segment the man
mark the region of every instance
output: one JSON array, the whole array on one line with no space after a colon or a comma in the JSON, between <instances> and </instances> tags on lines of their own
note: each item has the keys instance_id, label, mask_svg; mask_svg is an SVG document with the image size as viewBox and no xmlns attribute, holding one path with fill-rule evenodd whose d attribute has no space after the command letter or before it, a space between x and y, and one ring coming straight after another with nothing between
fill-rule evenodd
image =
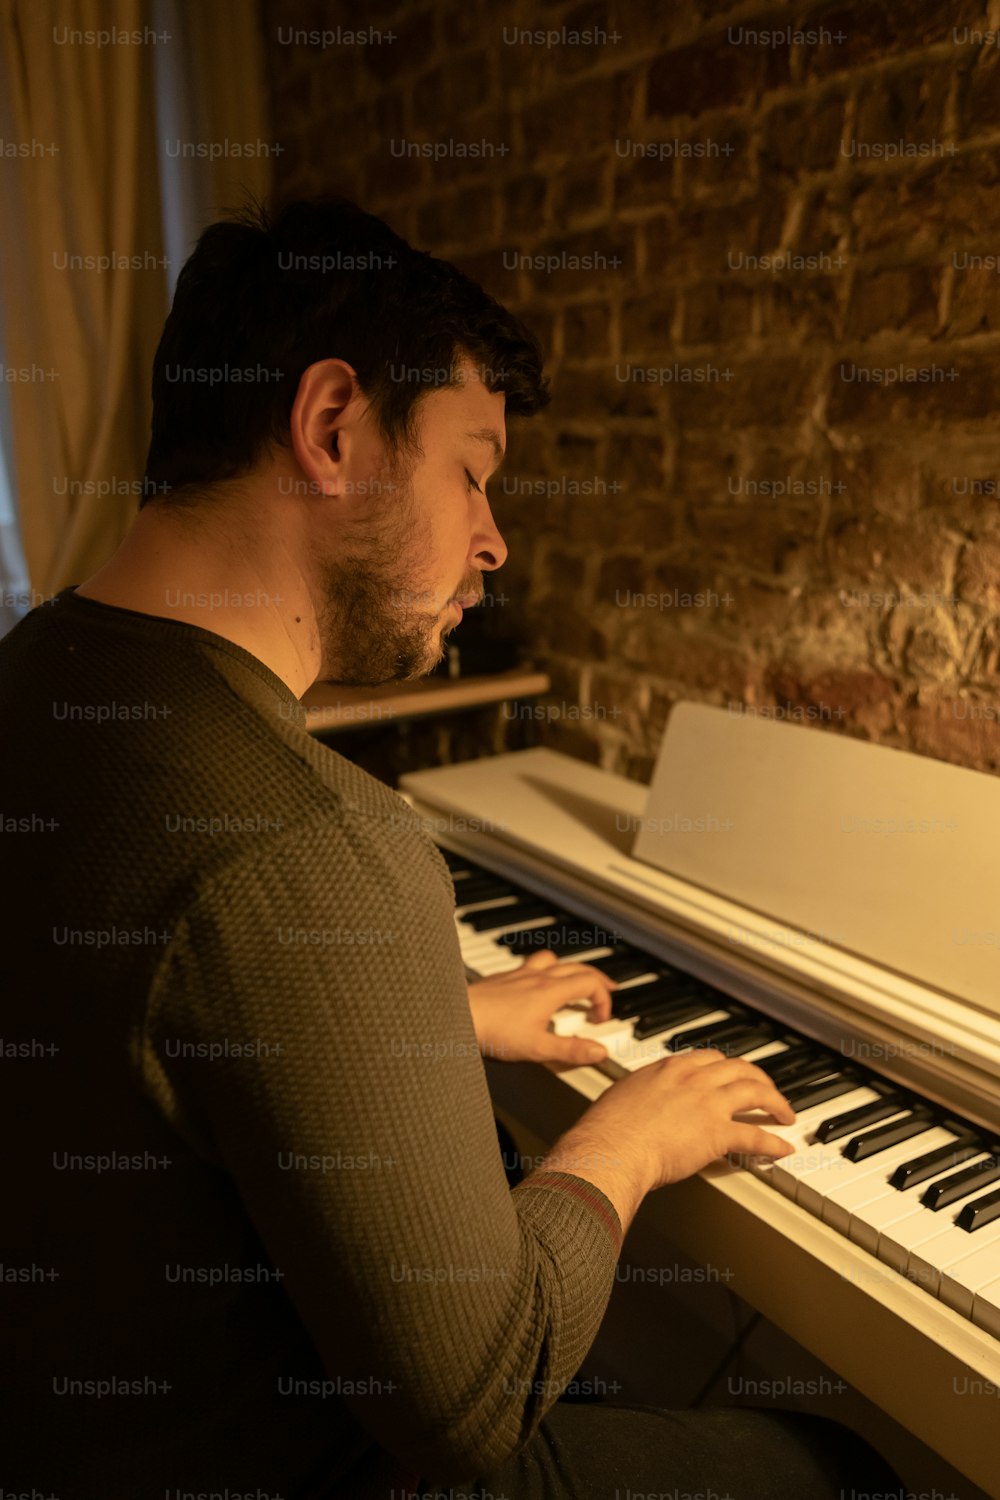
<instances>
[{"instance_id":1,"label":"man","mask_svg":"<svg viewBox=\"0 0 1000 1500\"><path fill-rule=\"evenodd\" d=\"M506 415L530 415L547 400L536 346L517 321L453 268L414 251L379 221L336 199L211 225L182 272L153 368L154 417L143 508L122 547L95 575L32 612L0 645L0 679L10 723L3 778L11 891L3 911L5 1073L8 1226L3 1260L23 1274L8 1292L6 1487L83 1500L206 1493L386 1497L442 1483L519 1496L725 1486L741 1500L833 1493L861 1471L829 1456L824 1434L759 1413L680 1416L551 1405L586 1355L605 1310L622 1236L645 1193L731 1150L783 1155L781 1139L734 1116L758 1110L787 1125L794 1115L762 1071L708 1051L672 1059L615 1086L513 1193L505 1178L479 1053L586 1061L585 1043L548 1035L548 1017L570 998L608 1015L609 983L588 966L536 960L516 975L467 994L452 921L453 894L443 861L401 799L306 734L300 696L317 679L363 684L423 674L506 551L484 492L504 449Z\"/></svg>"}]
</instances>

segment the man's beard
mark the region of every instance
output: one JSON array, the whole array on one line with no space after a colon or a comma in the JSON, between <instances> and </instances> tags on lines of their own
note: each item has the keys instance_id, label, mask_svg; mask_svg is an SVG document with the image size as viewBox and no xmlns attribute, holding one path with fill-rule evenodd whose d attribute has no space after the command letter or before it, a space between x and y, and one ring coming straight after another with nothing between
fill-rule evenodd
<instances>
[{"instance_id":1,"label":"man's beard","mask_svg":"<svg viewBox=\"0 0 1000 1500\"><path fill-rule=\"evenodd\" d=\"M319 680L359 686L372 686L395 680L412 680L429 674L442 659L446 651L441 616L449 598L434 597L414 583L415 560L430 550L426 538L419 538L410 485L403 474L394 473L388 501L376 501L377 512L346 539L350 551L333 560L323 560L318 567L319 587L325 605L318 613L322 662ZM464 580L456 586L456 594L481 592L478 572L471 583ZM404 571L408 558L411 571Z\"/></svg>"}]
</instances>

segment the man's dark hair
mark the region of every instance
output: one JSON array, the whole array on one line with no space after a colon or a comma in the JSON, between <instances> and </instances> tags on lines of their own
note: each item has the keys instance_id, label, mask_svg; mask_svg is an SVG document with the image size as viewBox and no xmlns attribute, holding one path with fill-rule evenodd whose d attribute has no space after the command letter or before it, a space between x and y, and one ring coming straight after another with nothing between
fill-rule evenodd
<instances>
[{"instance_id":1,"label":"man's dark hair","mask_svg":"<svg viewBox=\"0 0 1000 1500\"><path fill-rule=\"evenodd\" d=\"M410 246L383 222L344 198L326 197L290 202L275 212L253 200L233 217L208 226L180 273L171 309L154 358L152 431L141 504L156 496L190 498L195 490L246 474L289 437L289 417L302 373L319 359L342 358L352 366L392 456L413 445L418 401L435 390L458 384L457 362L467 356L489 389L506 393L506 414L531 415L550 401L538 343L518 319L454 266Z\"/></svg>"}]
</instances>

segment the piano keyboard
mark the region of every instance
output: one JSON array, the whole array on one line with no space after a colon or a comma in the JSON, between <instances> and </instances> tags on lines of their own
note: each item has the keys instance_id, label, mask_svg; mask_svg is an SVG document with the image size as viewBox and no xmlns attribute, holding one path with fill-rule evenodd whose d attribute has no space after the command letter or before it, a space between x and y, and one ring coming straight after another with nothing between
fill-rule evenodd
<instances>
[{"instance_id":1,"label":"piano keyboard","mask_svg":"<svg viewBox=\"0 0 1000 1500\"><path fill-rule=\"evenodd\" d=\"M567 1007L553 1018L556 1031L592 1037L607 1046L606 1082L690 1046L709 1046L753 1062L767 1071L798 1114L794 1126L767 1128L795 1145L795 1153L778 1161L747 1162L748 1169L799 1206L993 1336L1000 1333L1000 1141L863 1066L778 1023L744 1003L623 941L617 934L517 886L466 858L441 848L454 880L459 943L466 968L478 979L517 968L528 954L542 949L592 965L617 982L609 1022L588 1023L585 1007Z\"/></svg>"}]
</instances>

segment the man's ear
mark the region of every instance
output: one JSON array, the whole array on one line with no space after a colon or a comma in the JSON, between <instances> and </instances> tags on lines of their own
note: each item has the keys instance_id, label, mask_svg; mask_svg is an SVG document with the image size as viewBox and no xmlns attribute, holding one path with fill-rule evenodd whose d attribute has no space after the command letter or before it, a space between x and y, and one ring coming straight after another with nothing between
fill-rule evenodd
<instances>
[{"instance_id":1,"label":"man's ear","mask_svg":"<svg viewBox=\"0 0 1000 1500\"><path fill-rule=\"evenodd\" d=\"M317 362L308 367L301 377L289 421L291 446L297 461L307 478L313 493L332 495L343 493L343 455L340 435L353 412L361 405L356 373L346 361L331 358Z\"/></svg>"}]
</instances>

